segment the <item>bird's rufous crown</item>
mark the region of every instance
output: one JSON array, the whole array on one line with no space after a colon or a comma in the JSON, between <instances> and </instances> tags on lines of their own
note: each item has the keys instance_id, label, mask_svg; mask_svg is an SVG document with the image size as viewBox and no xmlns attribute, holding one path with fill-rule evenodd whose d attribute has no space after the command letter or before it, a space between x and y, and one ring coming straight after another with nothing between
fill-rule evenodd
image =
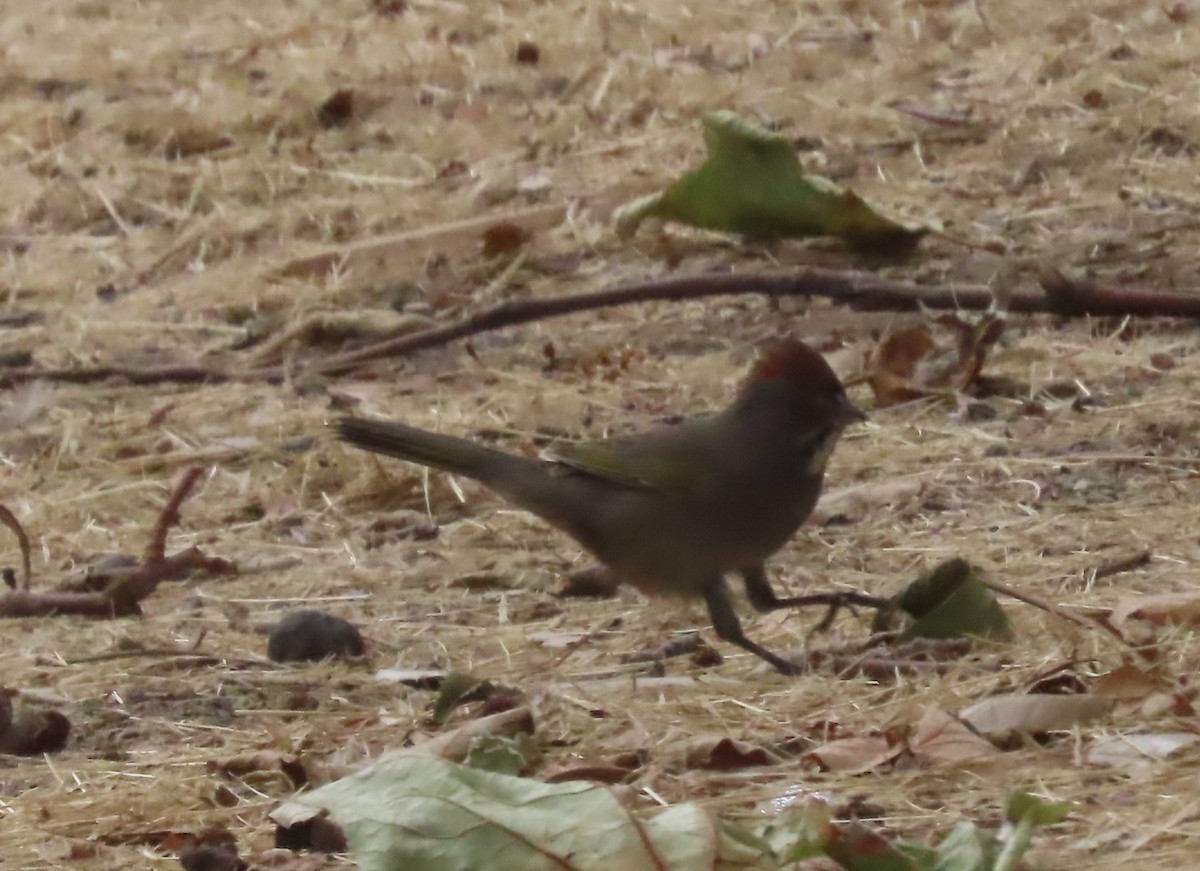
<instances>
[{"instance_id":1,"label":"bird's rufous crown","mask_svg":"<svg viewBox=\"0 0 1200 871\"><path fill-rule=\"evenodd\" d=\"M840 392L843 388L836 375L822 356L803 342L789 338L770 345L762 352L750 371L745 383L748 385L767 380L787 380L816 391Z\"/></svg>"}]
</instances>

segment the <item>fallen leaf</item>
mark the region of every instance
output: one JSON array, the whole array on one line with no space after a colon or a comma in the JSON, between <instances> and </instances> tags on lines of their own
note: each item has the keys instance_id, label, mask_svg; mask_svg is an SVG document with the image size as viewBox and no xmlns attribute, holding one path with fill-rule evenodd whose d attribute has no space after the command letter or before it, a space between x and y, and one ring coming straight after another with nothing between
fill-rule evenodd
<instances>
[{"instance_id":1,"label":"fallen leaf","mask_svg":"<svg viewBox=\"0 0 1200 871\"><path fill-rule=\"evenodd\" d=\"M1182 592L1180 593L1125 597L1119 600L1109 616L1109 622L1115 627L1119 628L1127 621L1134 618L1145 620L1155 625L1200 625L1200 592Z\"/></svg>"},{"instance_id":2,"label":"fallen leaf","mask_svg":"<svg viewBox=\"0 0 1200 871\"><path fill-rule=\"evenodd\" d=\"M631 237L645 218L652 217L763 240L826 235L840 236L851 246L875 250L910 250L927 230L904 226L879 214L854 193L817 176L805 175L789 138L769 131L727 110L705 116L703 127L708 156L703 166L682 176L665 191L626 204L613 215L619 236Z\"/></svg>"},{"instance_id":3,"label":"fallen leaf","mask_svg":"<svg viewBox=\"0 0 1200 871\"><path fill-rule=\"evenodd\" d=\"M408 750L386 754L365 770L291 800L270 814L272 820L285 827L324 811L346 832L360 868L487 868L491 871L553 871L619 868L626 871L660 868L725 870L775 867L767 844L723 823L710 811L691 803L671 807L648 819L633 813L611 789L576 781L559 784L480 771Z\"/></svg>"},{"instance_id":4,"label":"fallen leaf","mask_svg":"<svg viewBox=\"0 0 1200 871\"><path fill-rule=\"evenodd\" d=\"M1022 732L1036 735L1054 731L1064 731L1104 716L1110 712L1114 704L1113 699L1082 695L1009 694L990 697L959 712L959 718L978 732L987 735L997 735L1012 732Z\"/></svg>"},{"instance_id":5,"label":"fallen leaf","mask_svg":"<svg viewBox=\"0 0 1200 871\"><path fill-rule=\"evenodd\" d=\"M809 752L805 757L818 763L824 771L845 772L866 772L892 761L904 751L903 745L893 745L885 735L862 735L838 739L829 742Z\"/></svg>"},{"instance_id":6,"label":"fallen leaf","mask_svg":"<svg viewBox=\"0 0 1200 871\"><path fill-rule=\"evenodd\" d=\"M844 825L832 827L824 845L825 852L844 868L854 871L919 871L920 866L900 849L898 845L879 832L857 821L853 821Z\"/></svg>"},{"instance_id":7,"label":"fallen leaf","mask_svg":"<svg viewBox=\"0 0 1200 871\"><path fill-rule=\"evenodd\" d=\"M491 225L482 232L482 252L484 256L489 258L518 251L526 244L530 237L530 232L519 224L511 221L502 221Z\"/></svg>"},{"instance_id":8,"label":"fallen leaf","mask_svg":"<svg viewBox=\"0 0 1200 871\"><path fill-rule=\"evenodd\" d=\"M1200 737L1193 733L1158 733L1145 734L1120 735L1096 742L1088 750L1084 758L1089 764L1130 769L1143 769L1151 766L1154 762L1167 759L1180 750L1195 745Z\"/></svg>"},{"instance_id":9,"label":"fallen leaf","mask_svg":"<svg viewBox=\"0 0 1200 871\"><path fill-rule=\"evenodd\" d=\"M1051 801L1027 792L1015 792L1010 795L1006 804L1005 819L1012 822L1028 821L1034 825L1040 826L1056 824L1067 819L1073 806L1067 801Z\"/></svg>"},{"instance_id":10,"label":"fallen leaf","mask_svg":"<svg viewBox=\"0 0 1200 871\"><path fill-rule=\"evenodd\" d=\"M919 638L957 638L971 636L1000 640L1011 640L1014 634L1008 619L990 587L985 584L975 568L963 558L953 558L937 566L911 583L891 600L888 607L881 610L876 617L873 631L885 631L899 612L914 619L897 638L901 642Z\"/></svg>"},{"instance_id":11,"label":"fallen leaf","mask_svg":"<svg viewBox=\"0 0 1200 871\"><path fill-rule=\"evenodd\" d=\"M513 735L483 734L472 740L468 753L463 762L471 767L496 773L516 775L528 773L536 761L540 759L541 752L534 738L528 733L519 732Z\"/></svg>"},{"instance_id":12,"label":"fallen leaf","mask_svg":"<svg viewBox=\"0 0 1200 871\"><path fill-rule=\"evenodd\" d=\"M1167 683L1160 675L1144 670L1132 665L1122 665L1098 678L1091 691L1093 696L1111 698L1122 702L1138 701L1167 688Z\"/></svg>"},{"instance_id":13,"label":"fallen leaf","mask_svg":"<svg viewBox=\"0 0 1200 871\"><path fill-rule=\"evenodd\" d=\"M990 742L972 730L956 717L940 709L931 707L926 710L909 741L909 749L918 759L942 762L958 763L969 760L992 757L1002 752Z\"/></svg>"},{"instance_id":14,"label":"fallen leaf","mask_svg":"<svg viewBox=\"0 0 1200 871\"><path fill-rule=\"evenodd\" d=\"M931 395L970 391L979 380L986 358L1004 330L1006 321L1002 313L986 312L974 321L956 313L942 314L928 323L908 326L889 334L868 356L866 379L872 388L877 407L885 407ZM934 327L941 327L939 336L935 339Z\"/></svg>"},{"instance_id":15,"label":"fallen leaf","mask_svg":"<svg viewBox=\"0 0 1200 871\"><path fill-rule=\"evenodd\" d=\"M684 748L684 761L686 766L690 768L726 771L743 769L749 767L769 765L775 762L763 748L727 737L713 736L696 736L687 741Z\"/></svg>"},{"instance_id":16,"label":"fallen leaf","mask_svg":"<svg viewBox=\"0 0 1200 871\"><path fill-rule=\"evenodd\" d=\"M309 780L308 773L298 756L268 750L261 750L210 760L205 764L208 772L218 772L231 777L242 778L251 773L265 773L272 774L278 772L284 774L295 790L308 784Z\"/></svg>"}]
</instances>

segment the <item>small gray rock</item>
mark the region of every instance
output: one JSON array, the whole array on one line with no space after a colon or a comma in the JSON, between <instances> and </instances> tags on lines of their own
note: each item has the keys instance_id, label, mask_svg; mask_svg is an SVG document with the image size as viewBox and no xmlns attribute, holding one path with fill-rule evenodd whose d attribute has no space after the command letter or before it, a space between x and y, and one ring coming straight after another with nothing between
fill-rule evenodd
<instances>
[{"instance_id":1,"label":"small gray rock","mask_svg":"<svg viewBox=\"0 0 1200 871\"><path fill-rule=\"evenodd\" d=\"M275 662L316 661L331 657L351 657L364 655L365 645L358 628L344 619L315 610L302 610L286 615L271 631L268 646L268 657Z\"/></svg>"}]
</instances>

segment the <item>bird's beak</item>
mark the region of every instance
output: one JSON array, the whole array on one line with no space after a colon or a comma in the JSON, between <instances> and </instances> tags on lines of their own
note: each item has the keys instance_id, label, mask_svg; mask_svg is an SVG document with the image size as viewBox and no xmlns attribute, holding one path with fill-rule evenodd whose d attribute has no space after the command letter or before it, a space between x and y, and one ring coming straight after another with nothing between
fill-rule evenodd
<instances>
[{"instance_id":1,"label":"bird's beak","mask_svg":"<svg viewBox=\"0 0 1200 871\"><path fill-rule=\"evenodd\" d=\"M844 428L856 423L864 422L868 419L868 415L851 402L848 398L843 396L836 413L838 424Z\"/></svg>"}]
</instances>

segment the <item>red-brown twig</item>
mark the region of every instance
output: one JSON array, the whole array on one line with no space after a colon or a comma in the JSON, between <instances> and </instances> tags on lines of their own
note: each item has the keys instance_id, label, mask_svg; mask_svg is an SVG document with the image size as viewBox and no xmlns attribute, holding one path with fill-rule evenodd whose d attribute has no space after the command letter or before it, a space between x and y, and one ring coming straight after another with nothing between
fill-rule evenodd
<instances>
[{"instance_id":1,"label":"red-brown twig","mask_svg":"<svg viewBox=\"0 0 1200 871\"><path fill-rule=\"evenodd\" d=\"M148 564L163 561L165 557L166 540L169 530L180 522L179 508L203 473L203 469L199 467L191 467L183 472L153 528L150 542L145 553L144 562Z\"/></svg>"},{"instance_id":2,"label":"red-brown twig","mask_svg":"<svg viewBox=\"0 0 1200 871\"><path fill-rule=\"evenodd\" d=\"M165 553L166 537L171 527L179 522L179 508L204 472L200 467L192 467L182 474L152 528L150 541L141 562L99 571L89 577L89 582L101 588L83 591L63 590L35 594L26 587L0 597L0 617L20 617L71 614L103 619L140 613L140 602L153 593L159 584L165 581L186 578L197 570L214 576L236 573L236 566L227 560L207 556L195 545L168 557Z\"/></svg>"},{"instance_id":3,"label":"red-brown twig","mask_svg":"<svg viewBox=\"0 0 1200 871\"><path fill-rule=\"evenodd\" d=\"M445 326L436 327L377 343L319 361L313 368L322 375L342 374L372 360L405 355L488 331L605 307L657 301L677 301L722 295L817 296L832 299L860 311L935 309L986 310L998 302L992 288L981 285L926 286L887 280L871 273L812 269L788 273L744 275L726 273L679 277L632 284L585 294L505 302ZM1153 315L1200 318L1200 294L1139 291L1100 287L1091 283L1071 283L1058 274L1045 293L1034 289L1018 290L1007 296L1006 306L1010 311L1028 313Z\"/></svg>"},{"instance_id":4,"label":"red-brown twig","mask_svg":"<svg viewBox=\"0 0 1200 871\"><path fill-rule=\"evenodd\" d=\"M27 535L17 518L6 506L0 504L0 522L11 530L17 538L22 557L23 575L19 590L29 590L31 586L31 549L29 540Z\"/></svg>"},{"instance_id":5,"label":"red-brown twig","mask_svg":"<svg viewBox=\"0 0 1200 871\"><path fill-rule=\"evenodd\" d=\"M743 274L726 273L685 276L636 283L584 294L505 302L445 325L381 341L291 370L275 366L250 371L190 365L138 368L104 366L87 369L13 369L0 374L0 388L37 379L81 383L121 377L135 384L175 383L280 382L289 374L340 375L373 360L403 356L485 332L600 308L657 301L676 301L716 296L756 294L774 297L824 297L862 311L909 311L921 308L948 310L985 310L996 304L996 294L986 285L951 285L929 286L889 280L868 272L812 269L781 273ZM1042 279L1045 290L1024 287L1006 294L1005 307L1012 312L1057 314L1062 316L1117 315L1200 318L1200 293L1142 290L1102 286L1090 281L1073 281L1055 272Z\"/></svg>"}]
</instances>

